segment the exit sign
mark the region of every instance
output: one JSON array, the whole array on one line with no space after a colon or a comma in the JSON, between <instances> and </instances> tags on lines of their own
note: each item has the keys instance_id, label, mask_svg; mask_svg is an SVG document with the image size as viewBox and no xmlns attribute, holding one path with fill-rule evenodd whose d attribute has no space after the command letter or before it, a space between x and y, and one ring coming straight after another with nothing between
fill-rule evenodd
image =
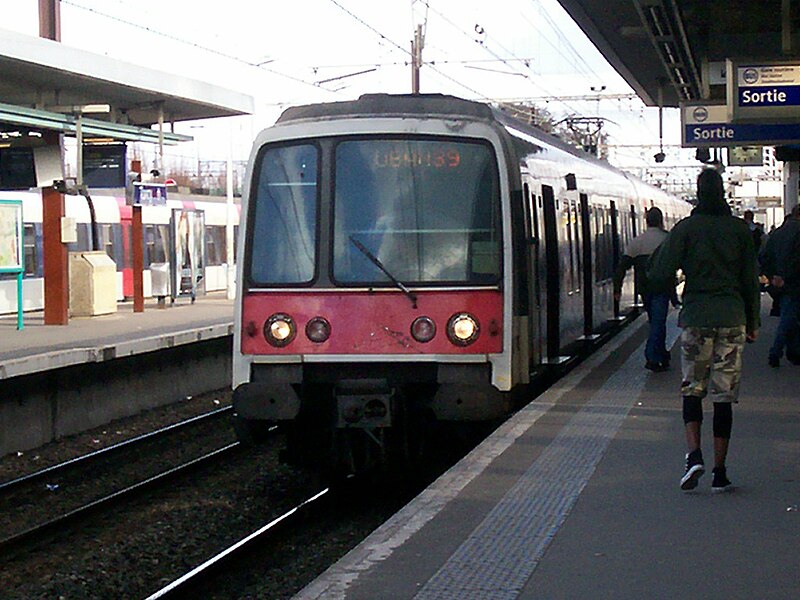
<instances>
[{"instance_id":1,"label":"exit sign","mask_svg":"<svg viewBox=\"0 0 800 600\"><path fill-rule=\"evenodd\" d=\"M727 60L727 98L728 120L732 122L771 123L781 122L788 123L800 118L800 62L778 61L739 61Z\"/></svg>"}]
</instances>

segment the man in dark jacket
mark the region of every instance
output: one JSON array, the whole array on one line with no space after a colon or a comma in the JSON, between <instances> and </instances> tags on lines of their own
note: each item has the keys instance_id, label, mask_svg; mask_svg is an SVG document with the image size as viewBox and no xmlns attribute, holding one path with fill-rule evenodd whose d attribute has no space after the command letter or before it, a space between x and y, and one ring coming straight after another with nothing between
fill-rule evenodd
<instances>
[{"instance_id":1,"label":"man in dark jacket","mask_svg":"<svg viewBox=\"0 0 800 600\"><path fill-rule=\"evenodd\" d=\"M787 349L787 357L793 362L800 361L798 354L798 314L800 310L800 267L798 263L800 251L800 206L795 206L782 225L769 236L761 256L762 271L769 279L772 286L781 291L780 298L780 321L777 328L773 344L769 352L768 362L771 367L778 367L784 350Z\"/></svg>"},{"instance_id":2,"label":"man in dark jacket","mask_svg":"<svg viewBox=\"0 0 800 600\"><path fill-rule=\"evenodd\" d=\"M713 432L714 440L714 472L712 492L728 490L732 483L727 479L726 462L732 424L732 403L737 402L741 372L741 358L745 341L755 341L760 323L759 307L760 295L755 251L752 237L746 223L732 215L726 202L721 175L713 169L703 169L698 178L698 204L691 215L678 223L653 257L647 273L650 280L669 280L674 277L677 269L682 269L685 280L679 324L683 329L681 339L683 416L687 446L686 467L679 486L684 490L694 489L705 470L701 448L702 398L710 393L714 406Z\"/></svg>"},{"instance_id":3,"label":"man in dark jacket","mask_svg":"<svg viewBox=\"0 0 800 600\"><path fill-rule=\"evenodd\" d=\"M649 282L646 276L646 269L649 258L668 235L663 228L663 213L659 208L653 207L646 212L647 229L640 235L634 238L625 250L619 265L614 275L614 297L616 301L620 300L623 279L627 270L633 265L636 291L642 296L649 323L649 335L645 350L646 368L655 372L668 370L670 361L670 355L665 348L666 336L666 321L670 299L674 291L674 285L659 286L658 282Z\"/></svg>"}]
</instances>

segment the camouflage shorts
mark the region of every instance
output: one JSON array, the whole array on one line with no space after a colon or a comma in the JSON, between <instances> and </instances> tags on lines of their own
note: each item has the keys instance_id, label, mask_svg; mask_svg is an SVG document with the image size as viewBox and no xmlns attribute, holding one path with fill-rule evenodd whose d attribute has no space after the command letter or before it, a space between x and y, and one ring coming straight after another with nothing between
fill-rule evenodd
<instances>
[{"instance_id":1,"label":"camouflage shorts","mask_svg":"<svg viewBox=\"0 0 800 600\"><path fill-rule=\"evenodd\" d=\"M682 362L682 379L681 391L682 395L703 398L708 392L714 402L737 402L741 374L742 354L746 336L745 326L736 327L684 327L681 338Z\"/></svg>"}]
</instances>

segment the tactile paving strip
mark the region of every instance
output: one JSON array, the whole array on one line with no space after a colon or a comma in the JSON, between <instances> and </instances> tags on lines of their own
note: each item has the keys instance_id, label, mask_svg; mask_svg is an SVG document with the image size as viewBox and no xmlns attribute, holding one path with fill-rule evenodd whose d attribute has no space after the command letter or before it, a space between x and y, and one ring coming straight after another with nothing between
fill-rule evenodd
<instances>
[{"instance_id":1,"label":"tactile paving strip","mask_svg":"<svg viewBox=\"0 0 800 600\"><path fill-rule=\"evenodd\" d=\"M511 600L517 597L585 486L648 379L641 372L641 352L637 350L570 421L526 472L414 598L420 600L485 600ZM669 333L671 347L677 332L672 326Z\"/></svg>"}]
</instances>

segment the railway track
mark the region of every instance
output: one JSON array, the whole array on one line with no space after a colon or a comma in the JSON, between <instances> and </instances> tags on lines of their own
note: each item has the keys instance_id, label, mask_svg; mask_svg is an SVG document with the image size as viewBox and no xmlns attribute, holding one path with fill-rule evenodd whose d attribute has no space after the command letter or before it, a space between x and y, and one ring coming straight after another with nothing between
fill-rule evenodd
<instances>
[{"instance_id":1,"label":"railway track","mask_svg":"<svg viewBox=\"0 0 800 600\"><path fill-rule=\"evenodd\" d=\"M190 571L149 596L147 600L163 600L183 598L190 592L204 588L222 571L253 554L266 542L297 525L298 521L324 510L330 504L333 493L330 488L323 488L289 510L199 565Z\"/></svg>"},{"instance_id":2,"label":"railway track","mask_svg":"<svg viewBox=\"0 0 800 600\"><path fill-rule=\"evenodd\" d=\"M48 538L51 534L67 528L80 520L103 511L108 510L136 498L153 489L166 484L192 471L209 465L228 457L240 448L239 442L235 442L188 462L97 499L47 521L0 540L0 553L10 552L24 545L36 545Z\"/></svg>"},{"instance_id":3,"label":"railway track","mask_svg":"<svg viewBox=\"0 0 800 600\"><path fill-rule=\"evenodd\" d=\"M147 433L104 448L36 471L5 482L0 483L0 494L9 494L27 485L34 485L47 479L54 480L70 469L78 467L82 468L102 459L109 459L124 451L129 451L135 448L197 425L209 422L231 414L233 408L229 406L212 411Z\"/></svg>"},{"instance_id":4,"label":"railway track","mask_svg":"<svg viewBox=\"0 0 800 600\"><path fill-rule=\"evenodd\" d=\"M200 450L206 442L201 439L193 449L195 456L154 473L128 475L123 485L115 476L110 483L103 480L102 473L98 475L98 463L103 462L107 471L112 470L116 476L118 470L107 466L115 460L124 462L132 453L136 453L137 459L146 462L170 441L178 445L185 443L185 437L229 414L232 409L225 407L157 430L0 484L0 498L27 508L21 518L22 526L15 522L5 528L14 531L0 536L0 553L11 553L23 547L32 547L88 517L114 508L198 470L229 458L242 448L238 442L226 443L211 450ZM57 499L63 506L49 506L54 494L61 494L66 497ZM61 490L60 482L71 481L72 485L67 484ZM131 462L125 462L126 467L131 470ZM169 438L180 434L183 438Z\"/></svg>"}]
</instances>

